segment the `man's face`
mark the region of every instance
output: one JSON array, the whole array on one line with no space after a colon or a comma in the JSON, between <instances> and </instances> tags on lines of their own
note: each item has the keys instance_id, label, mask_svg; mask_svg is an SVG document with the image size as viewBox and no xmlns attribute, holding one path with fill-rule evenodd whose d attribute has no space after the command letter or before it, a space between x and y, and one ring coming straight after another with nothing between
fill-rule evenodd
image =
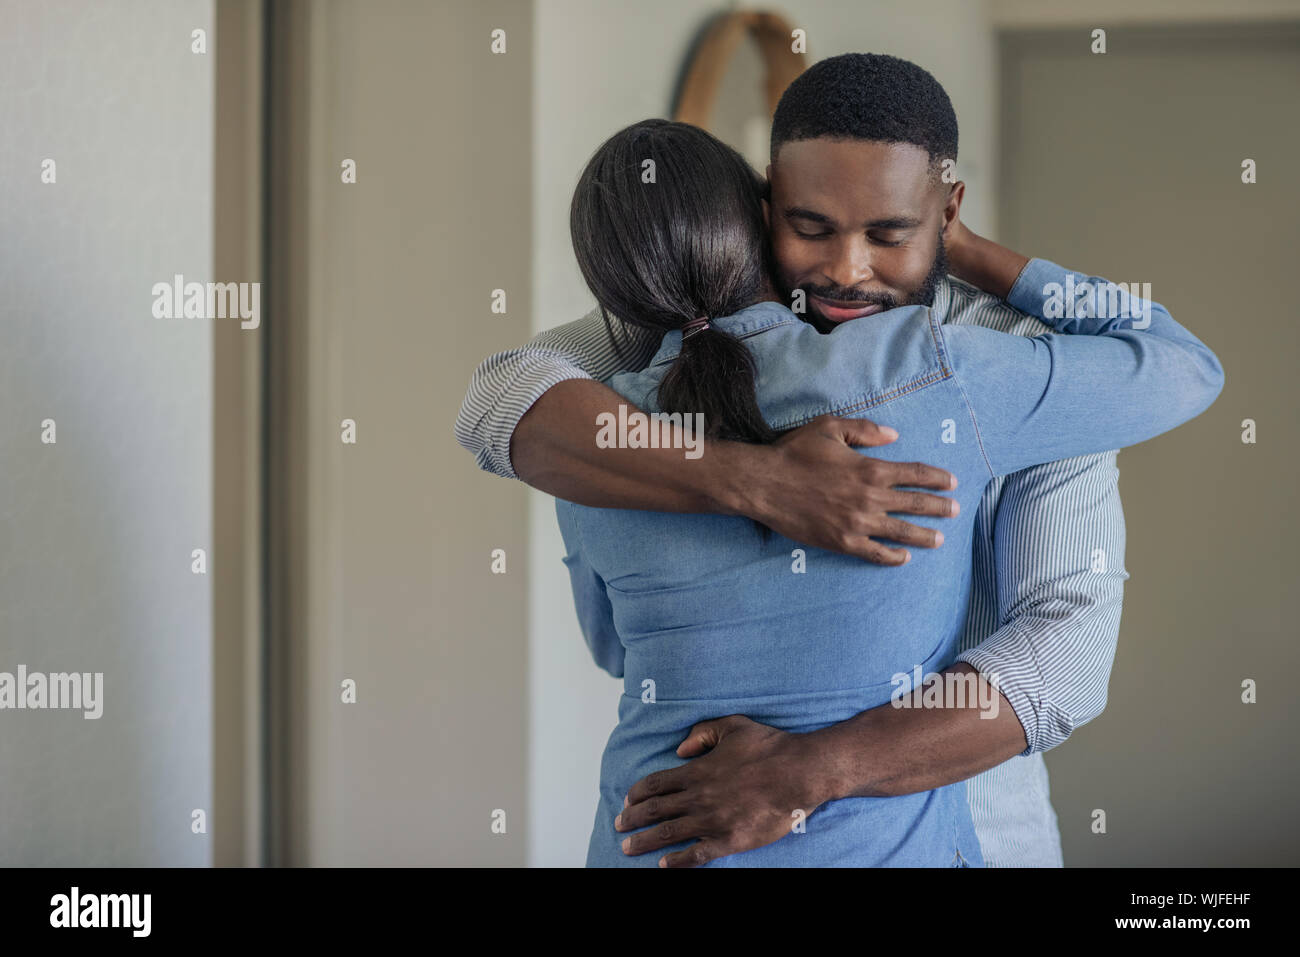
<instances>
[{"instance_id":1,"label":"man's face","mask_svg":"<svg viewBox=\"0 0 1300 957\"><path fill-rule=\"evenodd\" d=\"M806 319L824 333L839 323L903 305L932 303L936 285L946 270L941 234L950 214L957 213L950 189L938 183L926 150L910 144L820 138L784 143L768 173L772 185L768 219L778 291L788 304L793 290L803 289L807 297Z\"/></svg>"}]
</instances>

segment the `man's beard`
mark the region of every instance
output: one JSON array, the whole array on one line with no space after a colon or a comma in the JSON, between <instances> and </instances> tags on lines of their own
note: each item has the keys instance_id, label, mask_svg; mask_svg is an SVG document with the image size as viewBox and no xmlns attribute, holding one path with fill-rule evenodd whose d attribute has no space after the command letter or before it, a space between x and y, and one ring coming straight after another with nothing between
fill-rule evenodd
<instances>
[{"instance_id":1,"label":"man's beard","mask_svg":"<svg viewBox=\"0 0 1300 957\"><path fill-rule=\"evenodd\" d=\"M933 305L939 284L946 276L948 265L942 234L940 234L934 259L926 277L918 288L901 299L889 294L875 294L864 297L842 295L841 291L824 287L802 286L805 296L814 295L833 300L881 305L882 311L909 305ZM822 332L827 334L839 324L825 319L809 309L801 317ZM793 290L785 287L784 281L777 277L776 284L787 305L792 302Z\"/></svg>"},{"instance_id":2,"label":"man's beard","mask_svg":"<svg viewBox=\"0 0 1300 957\"><path fill-rule=\"evenodd\" d=\"M920 287L908 300L904 305L919 305L932 306L936 295L939 283L945 278L948 267L942 233L938 240L938 244L934 261L928 275Z\"/></svg>"}]
</instances>

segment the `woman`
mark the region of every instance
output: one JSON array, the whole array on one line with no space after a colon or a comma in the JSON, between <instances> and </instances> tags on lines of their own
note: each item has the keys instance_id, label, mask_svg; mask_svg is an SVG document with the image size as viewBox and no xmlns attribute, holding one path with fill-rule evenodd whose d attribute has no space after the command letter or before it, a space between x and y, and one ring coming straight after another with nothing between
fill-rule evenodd
<instances>
[{"instance_id":1,"label":"woman","mask_svg":"<svg viewBox=\"0 0 1300 957\"><path fill-rule=\"evenodd\" d=\"M631 784L648 774L683 763L674 750L694 723L734 712L792 733L814 732L890 700L897 674L938 671L952 661L969 599L972 524L987 481L1036 464L1134 444L1159 434L1203 412L1222 388L1222 369L1213 354L1155 303L1121 303L1150 308L1149 321L1078 319L1055 323L1088 335L1011 336L976 326L946 326L925 306L908 306L842 324L824 335L772 299L768 292L761 181L737 153L695 127L652 119L617 133L591 159L574 194L570 223L580 270L602 308L631 323L664 332L662 347L645 371L614 377L610 386L645 411L702 415L708 437L766 442L820 414L865 415L900 432L899 441L871 452L878 457L926 461L957 474L959 514L945 525L945 547L920 553L904 568L885 568L799 545L740 518L591 508L556 502L579 616L586 639L608 670L625 678L618 720L602 759L599 805L587 856L591 866L655 866L660 855L624 856L613 821ZM939 866L981 863L964 784L899 797L834 799L817 808L791 808L792 823L807 822L774 844L710 862L709 866ZM641 180L646 159L654 159L654 183Z\"/></svg>"}]
</instances>

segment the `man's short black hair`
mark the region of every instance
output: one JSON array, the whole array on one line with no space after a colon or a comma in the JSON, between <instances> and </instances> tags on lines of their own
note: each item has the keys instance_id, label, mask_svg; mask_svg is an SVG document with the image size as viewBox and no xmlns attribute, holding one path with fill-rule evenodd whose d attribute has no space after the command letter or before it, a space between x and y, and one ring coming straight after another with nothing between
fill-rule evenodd
<instances>
[{"instance_id":1,"label":"man's short black hair","mask_svg":"<svg viewBox=\"0 0 1300 957\"><path fill-rule=\"evenodd\" d=\"M883 54L849 53L819 61L792 82L781 97L774 115L771 139L771 160L775 162L781 146L787 142L824 137L913 144L926 150L933 166L957 157L958 125L948 94L929 72L909 61Z\"/></svg>"}]
</instances>

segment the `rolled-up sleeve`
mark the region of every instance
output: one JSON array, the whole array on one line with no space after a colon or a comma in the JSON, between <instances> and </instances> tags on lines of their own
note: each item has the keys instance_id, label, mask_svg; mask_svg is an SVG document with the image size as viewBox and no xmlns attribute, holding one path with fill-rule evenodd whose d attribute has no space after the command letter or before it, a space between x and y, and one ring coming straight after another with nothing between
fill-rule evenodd
<instances>
[{"instance_id":1,"label":"rolled-up sleeve","mask_svg":"<svg viewBox=\"0 0 1300 957\"><path fill-rule=\"evenodd\" d=\"M1065 741L1073 730L1098 716L1106 706L1108 682L1118 641L1124 581L1125 528L1118 488L1117 452L1113 451L1035 466L1008 477L1001 493L994 533L998 630L978 645L957 657L997 683L1024 727L1028 745L1024 754L1047 750Z\"/></svg>"},{"instance_id":2,"label":"rolled-up sleeve","mask_svg":"<svg viewBox=\"0 0 1300 957\"><path fill-rule=\"evenodd\" d=\"M564 380L589 378L604 381L621 371L640 371L653 355L661 338L654 333L611 317L607 326L598 308L579 320L544 331L524 346L494 354L483 361L474 372L453 428L459 444L474 455L481 469L504 477L517 479L510 456L511 439L518 422L546 391Z\"/></svg>"}]
</instances>

